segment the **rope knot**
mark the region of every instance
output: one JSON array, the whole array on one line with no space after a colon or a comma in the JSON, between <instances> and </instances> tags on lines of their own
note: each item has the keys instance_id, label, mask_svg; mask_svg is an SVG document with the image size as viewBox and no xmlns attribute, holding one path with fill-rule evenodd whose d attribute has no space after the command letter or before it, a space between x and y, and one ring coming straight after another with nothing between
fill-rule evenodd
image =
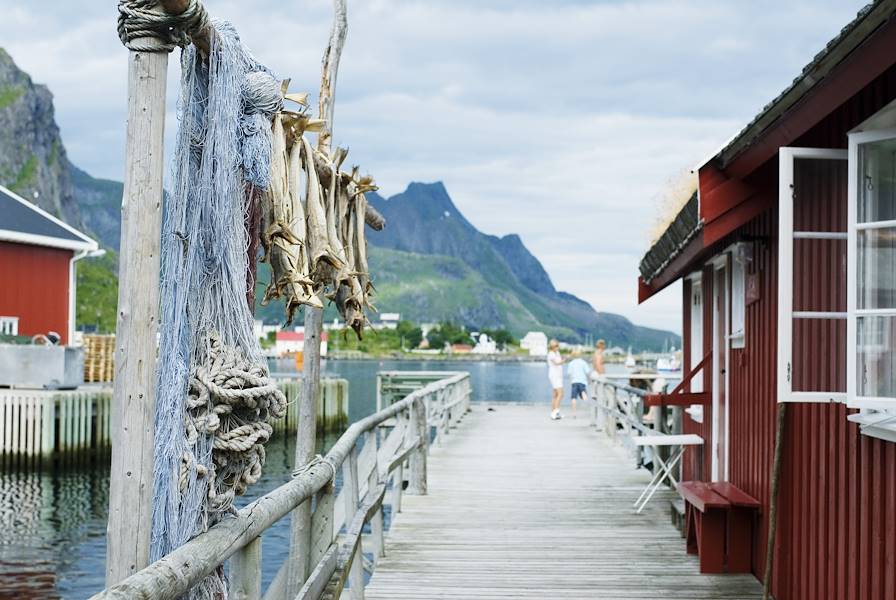
<instances>
[{"instance_id":1,"label":"rope knot","mask_svg":"<svg viewBox=\"0 0 896 600\"><path fill-rule=\"evenodd\" d=\"M180 15L170 15L161 10L158 0L119 0L117 30L121 42L130 50L150 52L170 52L176 47L185 47L190 44L190 38L209 26L209 16L200 0L189 0L187 7Z\"/></svg>"}]
</instances>

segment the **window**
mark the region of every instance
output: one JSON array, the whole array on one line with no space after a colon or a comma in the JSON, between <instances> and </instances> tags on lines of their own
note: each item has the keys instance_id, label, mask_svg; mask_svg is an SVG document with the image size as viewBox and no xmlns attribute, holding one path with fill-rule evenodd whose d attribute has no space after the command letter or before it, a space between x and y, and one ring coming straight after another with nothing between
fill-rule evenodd
<instances>
[{"instance_id":1,"label":"window","mask_svg":"<svg viewBox=\"0 0 896 600\"><path fill-rule=\"evenodd\" d=\"M737 244L734 248L732 254L731 304L731 326L730 339L732 348L745 348L745 319L746 297L746 275L749 247L745 244Z\"/></svg>"},{"instance_id":2,"label":"window","mask_svg":"<svg viewBox=\"0 0 896 600\"><path fill-rule=\"evenodd\" d=\"M18 317L14 317L0 316L0 335L8 335L13 336L18 335Z\"/></svg>"},{"instance_id":3,"label":"window","mask_svg":"<svg viewBox=\"0 0 896 600\"><path fill-rule=\"evenodd\" d=\"M850 138L850 194L849 217L848 294L847 366L849 406L866 410L857 420L871 428L896 427L896 328L896 130L878 130L853 134Z\"/></svg>"},{"instance_id":4,"label":"window","mask_svg":"<svg viewBox=\"0 0 896 600\"><path fill-rule=\"evenodd\" d=\"M782 147L779 152L779 212L778 341L777 396L779 402L842 402L847 400L847 350L845 344L848 326L846 271L848 238L848 153L844 150Z\"/></svg>"}]
</instances>

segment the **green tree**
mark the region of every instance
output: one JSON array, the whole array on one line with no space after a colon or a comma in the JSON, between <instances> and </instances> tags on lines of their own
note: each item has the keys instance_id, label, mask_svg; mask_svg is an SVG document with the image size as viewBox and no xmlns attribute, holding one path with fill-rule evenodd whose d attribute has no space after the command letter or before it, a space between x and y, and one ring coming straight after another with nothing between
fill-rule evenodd
<instances>
[{"instance_id":1,"label":"green tree","mask_svg":"<svg viewBox=\"0 0 896 600\"><path fill-rule=\"evenodd\" d=\"M405 347L413 349L419 346L423 337L422 330L411 322L410 321L402 320L397 324L396 331L400 341L403 341Z\"/></svg>"},{"instance_id":2,"label":"green tree","mask_svg":"<svg viewBox=\"0 0 896 600\"><path fill-rule=\"evenodd\" d=\"M100 257L82 259L76 263L76 279L77 283L76 302L76 327L94 327L98 333L114 333L117 319L117 256L112 250L107 250L106 254Z\"/></svg>"},{"instance_id":3,"label":"green tree","mask_svg":"<svg viewBox=\"0 0 896 600\"><path fill-rule=\"evenodd\" d=\"M461 326L456 325L451 322L443 322L437 327L432 329L427 335L427 339L431 348L440 349L444 347L446 343L451 344L467 344L471 341L469 333Z\"/></svg>"}]
</instances>

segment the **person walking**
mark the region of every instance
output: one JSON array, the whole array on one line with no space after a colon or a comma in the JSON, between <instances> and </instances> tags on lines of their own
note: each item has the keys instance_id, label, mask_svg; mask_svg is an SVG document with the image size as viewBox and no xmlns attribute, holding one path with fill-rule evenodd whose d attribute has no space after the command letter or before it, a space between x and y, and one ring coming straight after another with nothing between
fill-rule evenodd
<instances>
[{"instance_id":1,"label":"person walking","mask_svg":"<svg viewBox=\"0 0 896 600\"><path fill-rule=\"evenodd\" d=\"M577 409L576 404L577 400L582 400L583 402L587 400L587 385L590 369L586 361L582 359L582 353L580 349L576 348L572 353L572 360L568 363L567 372L571 382L571 406L573 417L576 418Z\"/></svg>"},{"instance_id":2,"label":"person walking","mask_svg":"<svg viewBox=\"0 0 896 600\"><path fill-rule=\"evenodd\" d=\"M595 345L595 351L592 358L592 365L594 373L599 380L606 372L604 361L604 353L606 346L604 339L599 339Z\"/></svg>"},{"instance_id":3,"label":"person walking","mask_svg":"<svg viewBox=\"0 0 896 600\"><path fill-rule=\"evenodd\" d=\"M559 408L562 399L563 387L563 366L564 360L560 354L559 349L559 343L556 339L552 339L549 343L547 356L548 370L548 377L552 389L551 410L551 420L557 420L562 418Z\"/></svg>"}]
</instances>

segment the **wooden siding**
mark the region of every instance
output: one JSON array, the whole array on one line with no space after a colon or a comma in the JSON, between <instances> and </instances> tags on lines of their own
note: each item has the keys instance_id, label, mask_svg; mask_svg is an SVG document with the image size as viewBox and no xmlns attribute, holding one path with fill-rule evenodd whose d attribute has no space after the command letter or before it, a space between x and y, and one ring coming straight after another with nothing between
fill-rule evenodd
<instances>
[{"instance_id":1,"label":"wooden siding","mask_svg":"<svg viewBox=\"0 0 896 600\"><path fill-rule=\"evenodd\" d=\"M0 241L0 316L19 317L19 334L27 336L55 331L62 336L62 343L68 343L69 319L69 269L73 251Z\"/></svg>"}]
</instances>

